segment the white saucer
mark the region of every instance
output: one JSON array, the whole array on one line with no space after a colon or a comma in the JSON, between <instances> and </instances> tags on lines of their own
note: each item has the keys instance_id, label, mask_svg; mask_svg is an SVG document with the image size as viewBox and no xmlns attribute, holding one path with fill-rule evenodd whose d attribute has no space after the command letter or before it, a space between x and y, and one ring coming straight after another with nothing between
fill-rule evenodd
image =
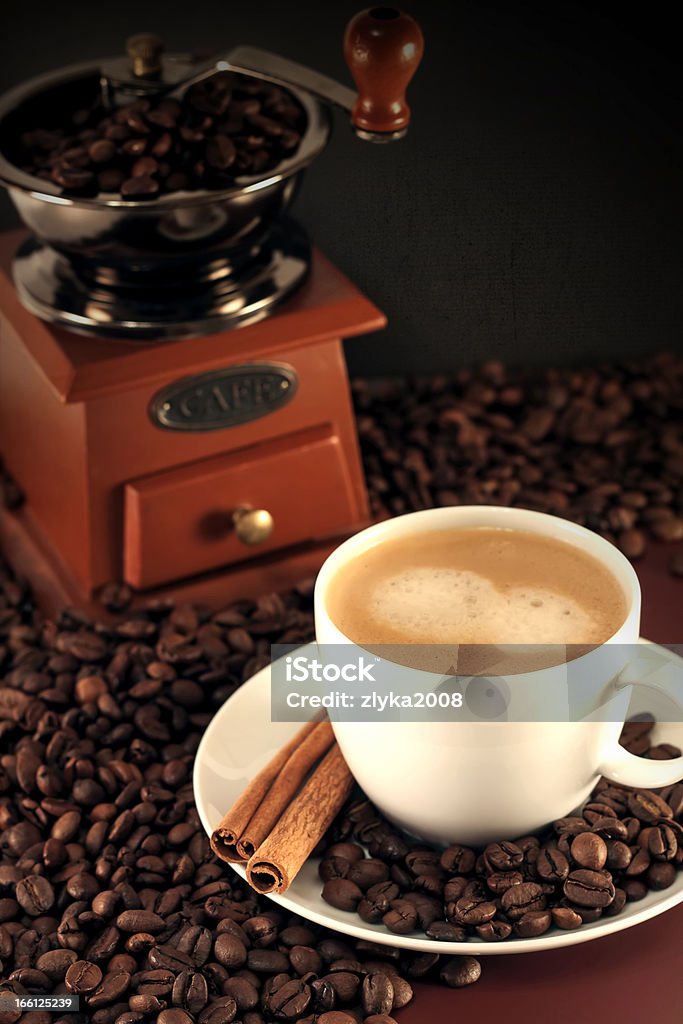
<instances>
[{"instance_id":1,"label":"white saucer","mask_svg":"<svg viewBox=\"0 0 683 1024\"><path fill-rule=\"evenodd\" d=\"M270 668L266 667L241 686L216 714L207 728L197 752L193 778L196 803L203 826L209 835L250 780L300 727L300 723L275 723L271 721L270 698ZM678 873L675 884L662 892L650 892L643 900L629 904L620 915L585 925L575 931L552 930L536 938L513 938L504 942L492 943L472 939L464 942L437 942L419 933L402 936L391 933L382 925L365 924L356 914L335 909L322 900L316 861L309 859L286 894L268 897L293 913L352 937L408 949L442 954L499 955L540 951L574 945L612 934L646 921L683 902L683 871ZM683 747L683 723L667 723L655 726L654 742L670 742ZM673 654L653 644L643 647L643 670L651 669L653 660L676 658ZM657 695L638 687L634 692L637 699L649 701L647 706L630 706L631 715L649 710L656 716ZM244 879L245 870L234 864L234 870Z\"/></svg>"}]
</instances>

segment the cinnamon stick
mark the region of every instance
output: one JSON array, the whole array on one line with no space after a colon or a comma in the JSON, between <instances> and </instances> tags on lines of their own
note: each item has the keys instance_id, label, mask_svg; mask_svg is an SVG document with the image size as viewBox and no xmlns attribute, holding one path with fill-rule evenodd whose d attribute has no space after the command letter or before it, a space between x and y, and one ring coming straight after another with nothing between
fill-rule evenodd
<instances>
[{"instance_id":1,"label":"cinnamon stick","mask_svg":"<svg viewBox=\"0 0 683 1024\"><path fill-rule=\"evenodd\" d=\"M237 853L247 862L269 834L288 806L311 770L332 745L334 741L334 735L330 721L323 721L311 732L290 756L277 776L236 844Z\"/></svg>"},{"instance_id":2,"label":"cinnamon stick","mask_svg":"<svg viewBox=\"0 0 683 1024\"><path fill-rule=\"evenodd\" d=\"M227 862L239 862L245 859L237 852L237 843L246 827L257 810L273 782L291 755L316 727L323 723L312 721L305 724L286 745L280 749L268 763L251 781L239 798L226 813L218 826L212 834L210 844L213 851L218 857Z\"/></svg>"},{"instance_id":3,"label":"cinnamon stick","mask_svg":"<svg viewBox=\"0 0 683 1024\"><path fill-rule=\"evenodd\" d=\"M354 781L337 743L335 743L298 794L291 802L278 822L247 864L247 879L251 887L262 893L286 891L307 858L320 840L352 791Z\"/></svg>"}]
</instances>

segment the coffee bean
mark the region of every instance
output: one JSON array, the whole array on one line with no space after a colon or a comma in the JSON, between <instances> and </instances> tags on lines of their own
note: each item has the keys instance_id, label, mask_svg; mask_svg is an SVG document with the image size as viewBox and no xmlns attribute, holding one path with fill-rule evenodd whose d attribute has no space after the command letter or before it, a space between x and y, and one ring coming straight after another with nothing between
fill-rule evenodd
<instances>
[{"instance_id":1,"label":"coffee bean","mask_svg":"<svg viewBox=\"0 0 683 1024\"><path fill-rule=\"evenodd\" d=\"M375 972L366 975L362 984L361 999L363 1010L366 1015L377 1014L388 1014L392 1009L394 1002L394 988L390 977L385 973Z\"/></svg>"},{"instance_id":2,"label":"coffee bean","mask_svg":"<svg viewBox=\"0 0 683 1024\"><path fill-rule=\"evenodd\" d=\"M650 888L656 891L662 890L667 888L675 882L677 873L674 865L669 861L659 861L652 864L645 875L646 881Z\"/></svg>"},{"instance_id":3,"label":"coffee bean","mask_svg":"<svg viewBox=\"0 0 683 1024\"><path fill-rule=\"evenodd\" d=\"M175 980L172 990L172 1002L176 1005L195 1015L199 1013L207 1003L209 996L207 982L203 975L195 971L184 971L179 974Z\"/></svg>"},{"instance_id":4,"label":"coffee bean","mask_svg":"<svg viewBox=\"0 0 683 1024\"><path fill-rule=\"evenodd\" d=\"M605 866L611 872L625 870L629 865L632 859L632 853L628 846L623 842L616 840L606 842L607 850L607 857Z\"/></svg>"},{"instance_id":5,"label":"coffee bean","mask_svg":"<svg viewBox=\"0 0 683 1024\"><path fill-rule=\"evenodd\" d=\"M553 917L550 910L538 910L527 912L515 922L514 929L516 934L523 938L529 938L538 936L544 934L551 926L553 922Z\"/></svg>"},{"instance_id":6,"label":"coffee bean","mask_svg":"<svg viewBox=\"0 0 683 1024\"><path fill-rule=\"evenodd\" d=\"M569 873L569 862L562 852L555 847L551 846L544 846L540 851L536 862L536 870L539 877L545 881L552 882L560 882L564 880Z\"/></svg>"},{"instance_id":7,"label":"coffee bean","mask_svg":"<svg viewBox=\"0 0 683 1024\"><path fill-rule=\"evenodd\" d=\"M116 919L116 926L122 931L126 933L135 933L144 931L153 934L158 933L164 930L165 923L162 917L151 911L147 911L140 909L123 911Z\"/></svg>"},{"instance_id":8,"label":"coffee bean","mask_svg":"<svg viewBox=\"0 0 683 1024\"><path fill-rule=\"evenodd\" d=\"M19 881L16 886L16 898L23 911L31 916L36 917L49 911L55 902L55 892L49 881L41 875L31 874Z\"/></svg>"},{"instance_id":9,"label":"coffee bean","mask_svg":"<svg viewBox=\"0 0 683 1024\"><path fill-rule=\"evenodd\" d=\"M564 930L572 930L581 926L583 922L579 914L570 908L565 906L558 906L553 908L551 912L554 924L558 927Z\"/></svg>"},{"instance_id":10,"label":"coffee bean","mask_svg":"<svg viewBox=\"0 0 683 1024\"><path fill-rule=\"evenodd\" d=\"M564 892L568 899L580 907L593 908L602 908L607 906L613 901L615 889L609 872L580 869L571 872L564 884Z\"/></svg>"},{"instance_id":11,"label":"coffee bean","mask_svg":"<svg viewBox=\"0 0 683 1024\"><path fill-rule=\"evenodd\" d=\"M171 992L176 976L172 971L164 969L152 969L139 974L137 980L137 989L139 993L160 996L165 996Z\"/></svg>"},{"instance_id":12,"label":"coffee bean","mask_svg":"<svg viewBox=\"0 0 683 1024\"><path fill-rule=\"evenodd\" d=\"M222 991L223 995L232 997L235 1001L239 1013L253 1009L258 1005L259 999L259 992L257 986L251 983L247 978L239 977L232 977L225 980L222 987Z\"/></svg>"},{"instance_id":13,"label":"coffee bean","mask_svg":"<svg viewBox=\"0 0 683 1024\"><path fill-rule=\"evenodd\" d=\"M224 171L234 163L236 155L236 149L232 139L225 135L218 134L207 141L206 152L206 157L207 161L210 166Z\"/></svg>"},{"instance_id":14,"label":"coffee bean","mask_svg":"<svg viewBox=\"0 0 683 1024\"><path fill-rule=\"evenodd\" d=\"M293 1021L299 1019L306 1011L311 1001L311 989L305 982L300 979L287 980L274 991L268 995L266 1002L266 1008L277 1020Z\"/></svg>"},{"instance_id":15,"label":"coffee bean","mask_svg":"<svg viewBox=\"0 0 683 1024\"><path fill-rule=\"evenodd\" d=\"M476 932L479 938L484 941L493 942L502 941L508 938L512 932L512 925L508 922L494 919L476 927Z\"/></svg>"},{"instance_id":16,"label":"coffee bean","mask_svg":"<svg viewBox=\"0 0 683 1024\"><path fill-rule=\"evenodd\" d=\"M157 1024L194 1024L193 1019L190 1014L183 1010L178 1008L163 1009L156 1018ZM224 1019L234 1020L234 1015L231 1019L230 1017ZM211 1018L207 1018L213 1024L215 1024Z\"/></svg>"},{"instance_id":17,"label":"coffee bean","mask_svg":"<svg viewBox=\"0 0 683 1024\"><path fill-rule=\"evenodd\" d=\"M289 963L289 959L285 954L277 950L267 949L253 949L248 951L246 964L249 969L257 974L267 973L268 974L275 974L288 971Z\"/></svg>"},{"instance_id":18,"label":"coffee bean","mask_svg":"<svg viewBox=\"0 0 683 1024\"><path fill-rule=\"evenodd\" d=\"M131 974L122 970L105 974L101 982L93 992L86 997L88 1007L92 1010L114 1003L130 988Z\"/></svg>"},{"instance_id":19,"label":"coffee bean","mask_svg":"<svg viewBox=\"0 0 683 1024\"><path fill-rule=\"evenodd\" d=\"M595 871L601 870L605 865L607 858L607 847L604 840L598 835L592 832L585 832L576 836L572 841L570 848L572 860L581 867Z\"/></svg>"},{"instance_id":20,"label":"coffee bean","mask_svg":"<svg viewBox=\"0 0 683 1024\"><path fill-rule=\"evenodd\" d=\"M546 903L546 898L540 885L532 882L526 882L512 887L505 892L501 898L501 907L511 921L515 921L531 911L541 911L545 909Z\"/></svg>"},{"instance_id":21,"label":"coffee bean","mask_svg":"<svg viewBox=\"0 0 683 1024\"><path fill-rule=\"evenodd\" d=\"M244 965L247 960L247 950L244 943L236 936L224 932L217 936L214 947L214 955L216 960L221 964L229 969L238 968Z\"/></svg>"},{"instance_id":22,"label":"coffee bean","mask_svg":"<svg viewBox=\"0 0 683 1024\"><path fill-rule=\"evenodd\" d=\"M662 818L673 818L673 813L670 807L660 796L647 790L634 790L628 794L628 806L631 813L642 822L653 823Z\"/></svg>"},{"instance_id":23,"label":"coffee bean","mask_svg":"<svg viewBox=\"0 0 683 1024\"><path fill-rule=\"evenodd\" d=\"M481 966L478 960L473 957L465 956L456 956L448 959L441 968L440 977L450 988L459 988L467 986L478 981L481 975Z\"/></svg>"},{"instance_id":24,"label":"coffee bean","mask_svg":"<svg viewBox=\"0 0 683 1024\"><path fill-rule=\"evenodd\" d=\"M382 861L375 858L367 858L350 864L349 869L345 877L351 882L356 884L361 890L365 891L371 886L387 881L389 877L389 867Z\"/></svg>"},{"instance_id":25,"label":"coffee bean","mask_svg":"<svg viewBox=\"0 0 683 1024\"><path fill-rule=\"evenodd\" d=\"M406 900L398 899L391 901L391 908L382 918L384 924L390 931L396 934L409 934L414 930L417 924L418 914L416 907L411 903Z\"/></svg>"},{"instance_id":26,"label":"coffee bean","mask_svg":"<svg viewBox=\"0 0 683 1024\"><path fill-rule=\"evenodd\" d=\"M621 881L621 887L625 894L626 902L633 902L641 900L647 895L648 891L647 885L638 878L627 878Z\"/></svg>"},{"instance_id":27,"label":"coffee bean","mask_svg":"<svg viewBox=\"0 0 683 1024\"><path fill-rule=\"evenodd\" d=\"M661 861L669 861L674 859L677 853L678 845L676 834L670 826L663 822L655 826L643 829L638 839L638 845L647 850L652 858Z\"/></svg>"},{"instance_id":28,"label":"coffee bean","mask_svg":"<svg viewBox=\"0 0 683 1024\"><path fill-rule=\"evenodd\" d=\"M120 189L122 197L130 199L146 199L155 197L159 190L159 182L147 174L127 178L122 184Z\"/></svg>"},{"instance_id":29,"label":"coffee bean","mask_svg":"<svg viewBox=\"0 0 683 1024\"><path fill-rule=\"evenodd\" d=\"M358 885L343 878L333 878L326 882L322 891L322 898L329 904L337 909L349 911L355 910L358 904L363 897L362 891Z\"/></svg>"},{"instance_id":30,"label":"coffee bean","mask_svg":"<svg viewBox=\"0 0 683 1024\"><path fill-rule=\"evenodd\" d=\"M623 840L627 838L627 828L623 821L615 817L600 817L593 822L592 826L592 830L603 839L607 841L612 840Z\"/></svg>"},{"instance_id":31,"label":"coffee bean","mask_svg":"<svg viewBox=\"0 0 683 1024\"><path fill-rule=\"evenodd\" d=\"M503 842L491 844L484 850L484 856L489 867L494 871L509 871L513 870L521 865L523 861L523 852L516 844L509 842Z\"/></svg>"},{"instance_id":32,"label":"coffee bean","mask_svg":"<svg viewBox=\"0 0 683 1024\"><path fill-rule=\"evenodd\" d=\"M37 958L36 965L37 969L46 974L51 981L56 983L64 981L67 971L77 960L77 955L74 951L67 949L58 949L54 950L49 950Z\"/></svg>"}]
</instances>

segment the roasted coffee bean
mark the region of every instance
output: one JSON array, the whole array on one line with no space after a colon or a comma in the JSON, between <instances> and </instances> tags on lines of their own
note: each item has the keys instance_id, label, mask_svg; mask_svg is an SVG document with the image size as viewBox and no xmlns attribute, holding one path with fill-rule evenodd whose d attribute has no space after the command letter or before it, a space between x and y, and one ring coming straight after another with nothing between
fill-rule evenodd
<instances>
[{"instance_id":1,"label":"roasted coffee bean","mask_svg":"<svg viewBox=\"0 0 683 1024\"><path fill-rule=\"evenodd\" d=\"M266 1008L277 1020L293 1021L299 1019L306 1011L311 1001L311 989L303 980L287 980L266 998Z\"/></svg>"},{"instance_id":2,"label":"roasted coffee bean","mask_svg":"<svg viewBox=\"0 0 683 1024\"><path fill-rule=\"evenodd\" d=\"M621 888L625 894L626 902L633 902L641 900L647 895L648 891L647 885L641 880L637 878L627 878L621 881Z\"/></svg>"},{"instance_id":3,"label":"roasted coffee bean","mask_svg":"<svg viewBox=\"0 0 683 1024\"><path fill-rule=\"evenodd\" d=\"M465 929L450 922L436 920L425 929L426 936L436 941L453 942L461 942L465 940Z\"/></svg>"},{"instance_id":4,"label":"roasted coffee bean","mask_svg":"<svg viewBox=\"0 0 683 1024\"><path fill-rule=\"evenodd\" d=\"M148 174L142 174L137 176L133 176L125 180L122 184L120 190L123 198L130 199L145 199L154 198L160 190L159 182ZM144 727L140 726L144 733Z\"/></svg>"},{"instance_id":5,"label":"roasted coffee bean","mask_svg":"<svg viewBox=\"0 0 683 1024\"><path fill-rule=\"evenodd\" d=\"M638 820L648 823L655 823L661 818L673 818L673 813L670 807L660 796L647 790L633 790L628 795L628 806L630 811Z\"/></svg>"},{"instance_id":6,"label":"roasted coffee bean","mask_svg":"<svg viewBox=\"0 0 683 1024\"><path fill-rule=\"evenodd\" d=\"M229 996L224 996L211 1001L207 1007L202 1010L197 1019L200 1024L232 1024L237 1015L237 1008L233 999ZM262 1024L263 1017L261 1019L253 1024ZM245 1015L244 1020L244 1024L247 1022L249 1016Z\"/></svg>"},{"instance_id":7,"label":"roasted coffee bean","mask_svg":"<svg viewBox=\"0 0 683 1024\"><path fill-rule=\"evenodd\" d=\"M194 965L191 957L168 944L163 944L150 948L148 955L148 961L151 969L157 969L168 970L177 974L184 970L192 968Z\"/></svg>"},{"instance_id":8,"label":"roasted coffee bean","mask_svg":"<svg viewBox=\"0 0 683 1024\"><path fill-rule=\"evenodd\" d=\"M466 847L459 845L452 845L445 850L441 855L440 862L441 867L450 874L467 874L474 868L475 858L474 851Z\"/></svg>"},{"instance_id":9,"label":"roasted coffee bean","mask_svg":"<svg viewBox=\"0 0 683 1024\"><path fill-rule=\"evenodd\" d=\"M550 910L537 910L525 913L522 917L515 921L514 928L515 933L521 937L528 938L535 937L545 933L551 926L553 922L553 917Z\"/></svg>"},{"instance_id":10,"label":"roasted coffee bean","mask_svg":"<svg viewBox=\"0 0 683 1024\"><path fill-rule=\"evenodd\" d=\"M642 829L638 841L638 845L647 850L653 859L661 861L672 861L676 855L678 844L676 835L672 828L663 822L658 825Z\"/></svg>"},{"instance_id":11,"label":"roasted coffee bean","mask_svg":"<svg viewBox=\"0 0 683 1024\"><path fill-rule=\"evenodd\" d=\"M446 911L448 919L459 925L469 925L474 926L481 925L495 916L497 909L496 904L483 893L470 895L465 894L453 904L447 904Z\"/></svg>"},{"instance_id":12,"label":"roasted coffee bean","mask_svg":"<svg viewBox=\"0 0 683 1024\"><path fill-rule=\"evenodd\" d=\"M130 973L124 971L106 972L100 984L91 994L86 997L89 1009L93 1010L116 1002L129 989L131 978Z\"/></svg>"},{"instance_id":13,"label":"roasted coffee bean","mask_svg":"<svg viewBox=\"0 0 683 1024\"><path fill-rule=\"evenodd\" d=\"M540 879L549 882L563 882L569 873L569 863L567 859L561 851L551 845L542 847L536 860L536 871Z\"/></svg>"},{"instance_id":14,"label":"roasted coffee bean","mask_svg":"<svg viewBox=\"0 0 683 1024\"><path fill-rule=\"evenodd\" d=\"M77 955L74 951L67 949L56 949L54 950L49 950L38 957L36 964L37 969L46 974L55 983L64 981L67 970L78 960Z\"/></svg>"},{"instance_id":15,"label":"roasted coffee bean","mask_svg":"<svg viewBox=\"0 0 683 1024\"><path fill-rule=\"evenodd\" d=\"M388 974L377 972L367 974L363 980L361 994L361 1001L364 1013L368 1015L375 1014L387 1014L391 1011L394 1004L394 987Z\"/></svg>"},{"instance_id":16,"label":"roasted coffee bean","mask_svg":"<svg viewBox=\"0 0 683 1024\"><path fill-rule=\"evenodd\" d=\"M598 835L592 832L585 832L576 836L571 842L570 851L573 861L581 867L594 871L599 871L604 867L607 859L607 847L604 840Z\"/></svg>"},{"instance_id":17,"label":"roasted coffee bean","mask_svg":"<svg viewBox=\"0 0 683 1024\"><path fill-rule=\"evenodd\" d=\"M478 960L473 957L465 956L456 956L448 959L441 968L440 977L450 988L459 988L467 986L478 981L481 975L481 966Z\"/></svg>"},{"instance_id":18,"label":"roasted coffee bean","mask_svg":"<svg viewBox=\"0 0 683 1024\"><path fill-rule=\"evenodd\" d=\"M363 897L363 892L355 882L348 881L344 878L333 878L325 883L322 892L322 898L329 904L337 909L349 911L355 910L360 901Z\"/></svg>"},{"instance_id":19,"label":"roasted coffee bean","mask_svg":"<svg viewBox=\"0 0 683 1024\"><path fill-rule=\"evenodd\" d=\"M184 971L177 976L172 989L172 1001L174 1005L179 1006L193 1014L198 1014L208 1002L209 995L207 982L203 975L195 971Z\"/></svg>"},{"instance_id":20,"label":"roasted coffee bean","mask_svg":"<svg viewBox=\"0 0 683 1024\"><path fill-rule=\"evenodd\" d=\"M351 1004L356 998L361 982L360 972L355 969L353 970L347 970L337 969L324 976L321 980L325 981L330 985L334 992L337 1003L346 1004Z\"/></svg>"},{"instance_id":21,"label":"roasted coffee bean","mask_svg":"<svg viewBox=\"0 0 683 1024\"><path fill-rule=\"evenodd\" d=\"M214 956L217 961L225 967L230 969L242 967L247 962L247 950L245 945L237 936L224 932L217 936L214 946Z\"/></svg>"},{"instance_id":22,"label":"roasted coffee bean","mask_svg":"<svg viewBox=\"0 0 683 1024\"><path fill-rule=\"evenodd\" d=\"M626 869L626 876L631 877L636 877L644 874L650 866L651 861L651 857L648 849L638 846L631 848L632 857Z\"/></svg>"},{"instance_id":23,"label":"roasted coffee bean","mask_svg":"<svg viewBox=\"0 0 683 1024\"><path fill-rule=\"evenodd\" d=\"M656 891L665 889L672 885L676 879L676 869L673 863L669 861L657 861L650 866L645 876L646 881L650 888Z\"/></svg>"},{"instance_id":24,"label":"roasted coffee bean","mask_svg":"<svg viewBox=\"0 0 683 1024\"><path fill-rule=\"evenodd\" d=\"M581 926L583 922L579 914L569 907L563 906L553 907L551 912L553 921L556 926L564 930L572 930Z\"/></svg>"},{"instance_id":25,"label":"roasted coffee bean","mask_svg":"<svg viewBox=\"0 0 683 1024\"><path fill-rule=\"evenodd\" d=\"M498 920L494 919L476 927L476 932L480 939L490 942L501 941L508 939L512 931L512 926L509 922Z\"/></svg>"},{"instance_id":26,"label":"roasted coffee bean","mask_svg":"<svg viewBox=\"0 0 683 1024\"><path fill-rule=\"evenodd\" d=\"M389 876L389 868L384 862L375 858L367 858L355 862L351 864L345 877L351 882L356 884L363 891L367 890L369 887L388 880Z\"/></svg>"},{"instance_id":27,"label":"roasted coffee bean","mask_svg":"<svg viewBox=\"0 0 683 1024\"><path fill-rule=\"evenodd\" d=\"M501 898L501 906L504 912L511 921L516 921L525 914L534 911L541 911L545 909L546 903L546 898L540 885L532 882L526 882L512 887L505 892Z\"/></svg>"},{"instance_id":28,"label":"roasted coffee bean","mask_svg":"<svg viewBox=\"0 0 683 1024\"><path fill-rule=\"evenodd\" d=\"M259 999L259 989L246 978L242 977L230 977L223 982L222 991L222 995L232 997L235 1001L239 1014L253 1009L258 1005Z\"/></svg>"},{"instance_id":29,"label":"roasted coffee bean","mask_svg":"<svg viewBox=\"0 0 683 1024\"><path fill-rule=\"evenodd\" d=\"M17 901L26 914L35 917L45 913L51 909L55 901L55 892L49 881L41 875L31 874L17 883L15 892Z\"/></svg>"},{"instance_id":30,"label":"roasted coffee bean","mask_svg":"<svg viewBox=\"0 0 683 1024\"><path fill-rule=\"evenodd\" d=\"M615 887L615 896L611 904L607 907L603 909L603 916L610 917L618 915L624 908L626 901L626 894L622 888Z\"/></svg>"},{"instance_id":31,"label":"roasted coffee bean","mask_svg":"<svg viewBox=\"0 0 683 1024\"><path fill-rule=\"evenodd\" d=\"M416 907L411 903L406 900L397 899L391 902L391 908L382 918L384 924L390 931L396 934L408 934L414 930L417 924L418 914Z\"/></svg>"},{"instance_id":32,"label":"roasted coffee bean","mask_svg":"<svg viewBox=\"0 0 683 1024\"><path fill-rule=\"evenodd\" d=\"M488 865L492 871L498 871L503 872L515 870L523 863L523 852L516 844L509 842L503 842L491 844L484 850L484 856Z\"/></svg>"},{"instance_id":33,"label":"roasted coffee bean","mask_svg":"<svg viewBox=\"0 0 683 1024\"><path fill-rule=\"evenodd\" d=\"M337 855L333 856L327 856L319 863L318 872L320 878L324 883L339 878L345 878L351 866L351 862L342 856Z\"/></svg>"},{"instance_id":34,"label":"roasted coffee bean","mask_svg":"<svg viewBox=\"0 0 683 1024\"><path fill-rule=\"evenodd\" d=\"M618 871L625 870L630 864L632 857L631 851L625 843L618 840L607 841L607 857L605 866L611 873Z\"/></svg>"},{"instance_id":35,"label":"roasted coffee bean","mask_svg":"<svg viewBox=\"0 0 683 1024\"><path fill-rule=\"evenodd\" d=\"M570 901L580 907L593 908L602 908L607 906L612 902L615 892L614 886L609 872L581 869L571 872L564 884L564 893Z\"/></svg>"},{"instance_id":36,"label":"roasted coffee bean","mask_svg":"<svg viewBox=\"0 0 683 1024\"><path fill-rule=\"evenodd\" d=\"M267 973L268 974L274 974L288 971L289 965L289 960L285 953L271 949L253 949L248 951L246 964L249 969L257 974Z\"/></svg>"},{"instance_id":37,"label":"roasted coffee bean","mask_svg":"<svg viewBox=\"0 0 683 1024\"><path fill-rule=\"evenodd\" d=\"M156 1018L156 1024L194 1024L193 1018L186 1011L179 1008L169 1008L161 1011ZM231 1017L228 1015L222 1018L226 1022L234 1020L234 1015ZM205 1018L211 1024L215 1024L212 1017Z\"/></svg>"}]
</instances>

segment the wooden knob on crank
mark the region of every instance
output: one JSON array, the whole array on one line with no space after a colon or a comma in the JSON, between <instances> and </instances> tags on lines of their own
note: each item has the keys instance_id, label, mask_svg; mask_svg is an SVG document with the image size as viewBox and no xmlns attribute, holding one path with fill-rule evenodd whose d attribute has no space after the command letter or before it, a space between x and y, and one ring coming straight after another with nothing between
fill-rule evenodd
<instances>
[{"instance_id":1,"label":"wooden knob on crank","mask_svg":"<svg viewBox=\"0 0 683 1024\"><path fill-rule=\"evenodd\" d=\"M358 97L351 115L351 121L358 135L372 141L388 141L404 135L410 121L410 110L405 97L405 91L421 60L424 48L423 36L419 25L410 15L391 7L375 7L356 14L347 26L344 39L344 56L358 90Z\"/></svg>"},{"instance_id":2,"label":"wooden knob on crank","mask_svg":"<svg viewBox=\"0 0 683 1024\"><path fill-rule=\"evenodd\" d=\"M253 546L264 542L270 535L274 526L274 520L270 512L264 509L252 509L242 508L233 513L233 523L236 534L241 543L248 546Z\"/></svg>"}]
</instances>

